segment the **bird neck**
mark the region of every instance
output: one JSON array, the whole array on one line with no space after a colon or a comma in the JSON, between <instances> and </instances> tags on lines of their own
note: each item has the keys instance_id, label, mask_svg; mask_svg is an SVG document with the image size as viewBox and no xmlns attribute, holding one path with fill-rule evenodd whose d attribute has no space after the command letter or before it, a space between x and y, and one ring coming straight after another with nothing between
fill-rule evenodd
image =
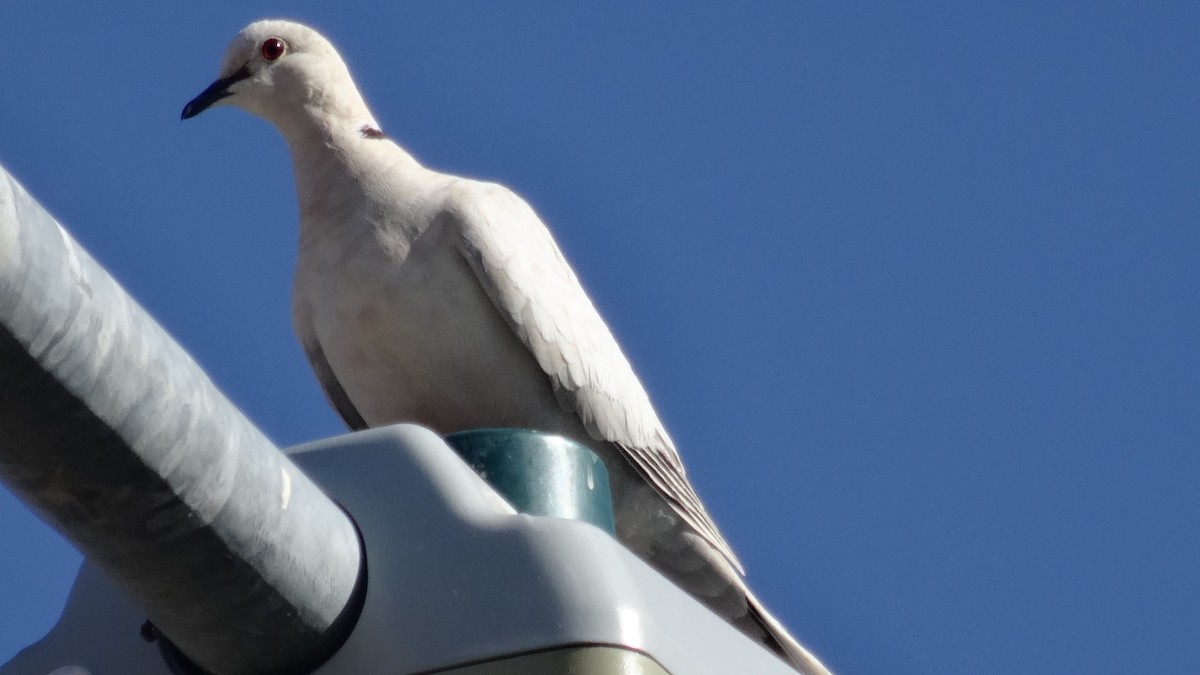
<instances>
[{"instance_id":1,"label":"bird neck","mask_svg":"<svg viewBox=\"0 0 1200 675\"><path fill-rule=\"evenodd\" d=\"M426 170L408 153L383 135L374 119L368 114L358 119L345 119L335 123L280 125L292 157L303 239L308 224L321 223L325 229L332 223L350 223L358 220L345 217L355 212L372 199L380 197L381 186L375 184L380 176L387 176L390 184L386 189L403 190L408 177L415 177ZM340 236L327 231L320 236Z\"/></svg>"}]
</instances>

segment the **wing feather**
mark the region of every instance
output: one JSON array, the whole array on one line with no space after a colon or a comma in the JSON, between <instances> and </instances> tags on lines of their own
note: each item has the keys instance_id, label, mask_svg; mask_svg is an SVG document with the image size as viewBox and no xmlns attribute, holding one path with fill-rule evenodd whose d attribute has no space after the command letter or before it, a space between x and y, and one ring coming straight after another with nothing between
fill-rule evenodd
<instances>
[{"instance_id":1,"label":"wing feather","mask_svg":"<svg viewBox=\"0 0 1200 675\"><path fill-rule=\"evenodd\" d=\"M492 301L547 374L562 406L578 415L593 438L616 445L638 474L659 492L679 517L727 558L740 573L743 569L696 495L677 452L626 357L579 282L545 225L528 204L503 186L464 180L448 197L445 214L459 229L461 251Z\"/></svg>"},{"instance_id":2,"label":"wing feather","mask_svg":"<svg viewBox=\"0 0 1200 675\"><path fill-rule=\"evenodd\" d=\"M365 429L369 426L352 402L338 379L321 346L319 340L311 328L309 312L306 305L298 305L294 310L294 322L297 336L324 393L327 399L350 429L354 431Z\"/></svg>"}]
</instances>

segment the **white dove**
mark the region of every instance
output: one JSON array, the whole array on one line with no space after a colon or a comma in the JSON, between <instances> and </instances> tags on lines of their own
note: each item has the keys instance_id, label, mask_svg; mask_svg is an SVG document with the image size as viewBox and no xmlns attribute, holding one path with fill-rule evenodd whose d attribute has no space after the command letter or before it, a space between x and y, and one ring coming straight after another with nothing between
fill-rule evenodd
<instances>
[{"instance_id":1,"label":"white dove","mask_svg":"<svg viewBox=\"0 0 1200 675\"><path fill-rule=\"evenodd\" d=\"M250 24L233 39L223 58L218 79L183 109L184 120L218 104L234 104L274 124L285 138L292 156L300 218L300 237L293 293L293 325L327 397L352 429L415 421L443 434L482 427L524 427L562 434L588 445L602 457L611 475L617 533L621 542L714 611L805 673L828 672L763 606L746 586L743 569L690 485L679 456L636 375L542 221L526 202L503 186L444 174L425 168L382 132L333 45L313 29L286 20L265 20Z\"/></svg>"}]
</instances>

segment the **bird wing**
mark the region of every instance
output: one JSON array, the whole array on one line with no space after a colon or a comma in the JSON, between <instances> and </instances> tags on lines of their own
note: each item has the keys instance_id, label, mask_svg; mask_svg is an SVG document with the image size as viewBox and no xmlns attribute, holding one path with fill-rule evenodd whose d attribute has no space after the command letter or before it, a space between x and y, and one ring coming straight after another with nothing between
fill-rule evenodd
<instances>
[{"instance_id":1,"label":"bird wing","mask_svg":"<svg viewBox=\"0 0 1200 675\"><path fill-rule=\"evenodd\" d=\"M460 233L459 248L484 290L549 378L561 405L578 415L593 439L613 443L643 479L655 488L683 521L719 551L742 574L742 568L688 481L681 459L620 347L581 286L545 225L528 204L504 186L465 180L449 196L442 217L449 218Z\"/></svg>"},{"instance_id":2,"label":"bird wing","mask_svg":"<svg viewBox=\"0 0 1200 675\"><path fill-rule=\"evenodd\" d=\"M311 326L311 315L306 304L300 303L294 305L294 328L303 349L326 397L352 431L366 429L368 425L354 405L338 379L321 346L318 338Z\"/></svg>"}]
</instances>

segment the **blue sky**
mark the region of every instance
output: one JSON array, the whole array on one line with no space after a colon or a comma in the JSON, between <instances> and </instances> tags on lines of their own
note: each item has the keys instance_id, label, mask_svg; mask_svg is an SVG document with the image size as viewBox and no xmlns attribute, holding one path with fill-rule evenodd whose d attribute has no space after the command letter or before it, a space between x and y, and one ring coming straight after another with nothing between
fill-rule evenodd
<instances>
[{"instance_id":1,"label":"blue sky","mask_svg":"<svg viewBox=\"0 0 1200 675\"><path fill-rule=\"evenodd\" d=\"M430 166L505 182L527 197L546 218L637 368L684 455L696 487L748 567L752 585L803 641L843 673L1200 673L1200 416L1200 247L1199 10L1194 3L662 3L608 7L579 2L233 3L47 3L12 0L0 7L0 161L193 353L222 389L280 445L340 433L290 332L289 295L296 236L291 167L282 139L266 123L229 108L181 124L180 107L212 80L227 40L246 22L267 16L298 18L319 27L339 46L385 130ZM80 557L0 489L0 663L56 621Z\"/></svg>"}]
</instances>

